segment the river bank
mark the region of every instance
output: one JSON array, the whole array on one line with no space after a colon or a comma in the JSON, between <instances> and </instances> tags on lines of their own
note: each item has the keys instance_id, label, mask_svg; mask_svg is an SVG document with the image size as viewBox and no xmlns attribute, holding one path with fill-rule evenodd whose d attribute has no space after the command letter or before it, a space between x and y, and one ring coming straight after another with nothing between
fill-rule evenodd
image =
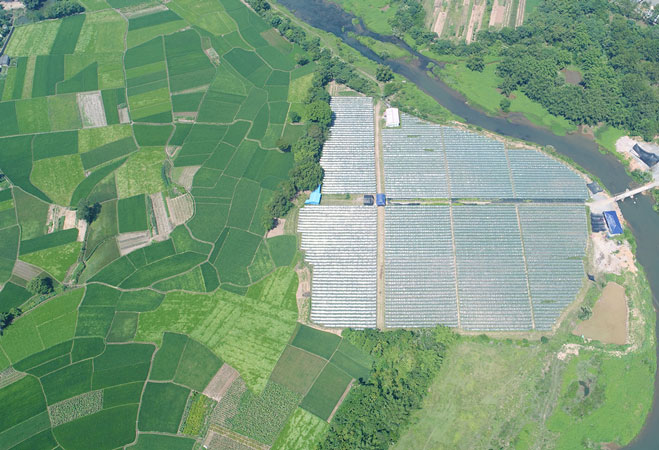
<instances>
[{"instance_id":1,"label":"river bank","mask_svg":"<svg viewBox=\"0 0 659 450\"><path fill-rule=\"evenodd\" d=\"M335 5L319 0L280 0L279 3L294 11L295 15L315 27L323 29L325 33L331 33L356 50L363 56L379 64L385 64L407 79L453 114L463 118L465 122L501 135L539 144L544 147L551 146L558 153L570 159L600 180L610 193L624 192L631 181L624 168L615 156L600 153L592 137L575 133L564 136L558 136L548 130L534 125L522 117L515 116L503 117L493 117L465 103L464 97L451 89L444 83L429 76L426 69L429 59L406 47L416 58L414 62L382 60L370 49L348 36L348 32L362 33L367 36L374 36L371 32L353 24L353 17L341 10ZM642 196L632 200L626 200L619 206L638 244L636 252L638 261L645 270L649 283L655 293L659 290L659 265L656 260L656 255L659 251L659 223L648 199ZM628 448L639 449L652 449L659 440L659 412L656 407L650 414L643 430L635 442ZM654 331L651 325L648 353L652 355L651 361L644 355L643 360L650 362L650 366L638 371L642 377L651 380L656 370ZM652 304L655 300L648 288L647 294L646 323L656 323L652 314ZM615 409L607 410L609 415L603 417L613 420L618 417ZM649 405L652 390L644 390L644 400ZM637 432L643 422L643 417L636 417L637 425L633 427ZM618 442L625 443L633 436L627 435ZM655 405L657 400L655 388Z\"/></svg>"}]
</instances>

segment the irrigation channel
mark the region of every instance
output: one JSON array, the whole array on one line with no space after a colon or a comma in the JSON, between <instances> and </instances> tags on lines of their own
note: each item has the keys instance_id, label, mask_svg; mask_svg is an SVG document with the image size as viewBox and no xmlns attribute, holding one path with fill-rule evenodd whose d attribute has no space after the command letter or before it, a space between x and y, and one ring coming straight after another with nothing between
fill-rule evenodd
<instances>
[{"instance_id":1,"label":"irrigation channel","mask_svg":"<svg viewBox=\"0 0 659 450\"><path fill-rule=\"evenodd\" d=\"M534 125L523 117L511 114L506 117L492 117L468 105L462 96L442 82L427 76L425 68L429 62L437 63L412 49L403 41L395 37L382 35L369 31L352 15L326 0L276 0L298 17L312 26L333 34L368 58L390 67L397 73L404 76L446 108L469 123L502 135L524 140L546 146L551 145L557 152L570 158L582 167L599 178L609 191L614 194L625 191L632 181L619 161L613 155L600 153L593 138L576 133L558 137L548 130ZM659 321L659 216L652 209L651 201L641 194L634 199L628 199L620 203L621 210L633 233L638 245L637 252L638 261L643 266L652 289L658 325ZM659 378L655 377L655 390L652 409L639 436L626 448L630 450L646 450L655 449L659 440ZM391 43L404 48L416 58L410 62L401 60L384 60L367 47L347 34L351 32Z\"/></svg>"}]
</instances>

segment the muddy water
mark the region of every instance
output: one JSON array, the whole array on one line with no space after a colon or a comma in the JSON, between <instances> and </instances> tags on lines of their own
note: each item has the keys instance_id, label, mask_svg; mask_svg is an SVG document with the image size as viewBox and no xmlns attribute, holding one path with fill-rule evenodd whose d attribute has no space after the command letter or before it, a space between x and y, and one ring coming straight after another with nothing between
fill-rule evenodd
<instances>
[{"instance_id":1,"label":"muddy water","mask_svg":"<svg viewBox=\"0 0 659 450\"><path fill-rule=\"evenodd\" d=\"M326 0L276 0L293 12L296 16L315 27L334 34L363 55L379 63L388 65L396 72L406 77L443 106L469 123L502 135L530 141L544 146L551 145L558 152L568 157L597 177L613 193L623 192L632 181L615 157L601 154L592 138L577 134L560 137L553 134L549 130L532 125L525 118L517 116L501 117L492 117L466 104L463 97L443 83L428 76L424 69L431 60L415 51L402 41L394 37L379 35L368 30L351 15ZM620 204L621 209L638 243L637 259L644 268L651 286L656 306L659 289L659 216L652 210L650 200L643 196L629 199ZM659 378L655 378L655 393L652 410L640 435L626 448L636 450L656 450L659 446ZM399 45L416 57L412 62L397 60L382 60L371 50L355 39L348 36L349 31Z\"/></svg>"}]
</instances>

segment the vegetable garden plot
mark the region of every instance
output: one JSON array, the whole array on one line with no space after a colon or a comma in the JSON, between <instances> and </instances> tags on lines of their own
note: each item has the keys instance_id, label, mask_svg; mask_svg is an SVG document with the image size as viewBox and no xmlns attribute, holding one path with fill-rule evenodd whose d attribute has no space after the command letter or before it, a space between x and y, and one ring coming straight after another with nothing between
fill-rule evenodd
<instances>
[{"instance_id":1,"label":"vegetable garden plot","mask_svg":"<svg viewBox=\"0 0 659 450\"><path fill-rule=\"evenodd\" d=\"M373 104L371 98L359 97L333 97L331 103L332 110L335 116L330 132L330 137L324 145L320 162L325 172L323 183L323 193L334 194L357 193L375 193L375 161Z\"/></svg>"},{"instance_id":2,"label":"vegetable garden plot","mask_svg":"<svg viewBox=\"0 0 659 450\"><path fill-rule=\"evenodd\" d=\"M376 233L377 211L371 207L307 206L300 210L298 229L302 234L301 249L306 252L305 260L313 266L311 319L326 326L363 328L376 326L376 267L377 237Z\"/></svg>"}]
</instances>

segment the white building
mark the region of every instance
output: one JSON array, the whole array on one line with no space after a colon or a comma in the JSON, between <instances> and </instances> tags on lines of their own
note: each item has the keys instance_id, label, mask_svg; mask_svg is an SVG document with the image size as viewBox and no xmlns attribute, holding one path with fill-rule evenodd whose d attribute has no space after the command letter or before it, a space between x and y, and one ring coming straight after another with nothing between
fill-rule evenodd
<instances>
[{"instance_id":1,"label":"white building","mask_svg":"<svg viewBox=\"0 0 659 450\"><path fill-rule=\"evenodd\" d=\"M384 115L386 122L386 127L399 127L400 125L400 119L399 112L398 108L387 108Z\"/></svg>"}]
</instances>

